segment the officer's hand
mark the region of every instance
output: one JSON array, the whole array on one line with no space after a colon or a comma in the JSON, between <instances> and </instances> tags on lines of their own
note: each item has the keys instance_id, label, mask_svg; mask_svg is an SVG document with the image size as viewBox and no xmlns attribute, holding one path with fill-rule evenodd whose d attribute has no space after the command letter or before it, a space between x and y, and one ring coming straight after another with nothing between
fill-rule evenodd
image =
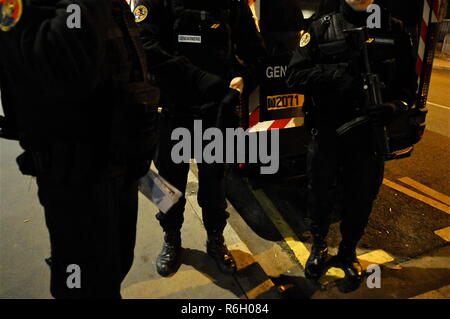
<instances>
[{"instance_id":1,"label":"officer's hand","mask_svg":"<svg viewBox=\"0 0 450 319\"><path fill-rule=\"evenodd\" d=\"M131 163L130 168L130 176L133 178L138 179L146 175L148 172L150 168L151 164L151 160L147 159L143 159L141 160L137 160L133 163Z\"/></svg>"},{"instance_id":2,"label":"officer's hand","mask_svg":"<svg viewBox=\"0 0 450 319\"><path fill-rule=\"evenodd\" d=\"M244 87L244 79L241 77L234 77L230 83L230 88L234 89L240 92L240 94L242 94Z\"/></svg>"},{"instance_id":3,"label":"officer's hand","mask_svg":"<svg viewBox=\"0 0 450 319\"><path fill-rule=\"evenodd\" d=\"M396 110L396 105L393 103L385 103L383 104L375 105L369 108L368 111L370 117L373 123L376 125L384 126L393 120Z\"/></svg>"},{"instance_id":4,"label":"officer's hand","mask_svg":"<svg viewBox=\"0 0 450 319\"><path fill-rule=\"evenodd\" d=\"M364 94L363 89L363 84L360 78L351 75L345 72L340 78L337 86L338 94L341 99L347 100L351 99L351 100L355 100L362 99ZM352 102L348 101L346 102Z\"/></svg>"},{"instance_id":5,"label":"officer's hand","mask_svg":"<svg viewBox=\"0 0 450 319\"><path fill-rule=\"evenodd\" d=\"M240 101L241 92L236 88L230 86L228 93L226 94L221 103L221 107L217 116L217 123L218 127L222 127L222 126L235 128L239 126L240 120L240 115L237 106L239 105Z\"/></svg>"},{"instance_id":6,"label":"officer's hand","mask_svg":"<svg viewBox=\"0 0 450 319\"><path fill-rule=\"evenodd\" d=\"M228 88L222 78L214 74L202 71L199 71L196 77L195 82L199 92L200 98L200 103L208 103L212 101L218 101L223 98Z\"/></svg>"}]
</instances>

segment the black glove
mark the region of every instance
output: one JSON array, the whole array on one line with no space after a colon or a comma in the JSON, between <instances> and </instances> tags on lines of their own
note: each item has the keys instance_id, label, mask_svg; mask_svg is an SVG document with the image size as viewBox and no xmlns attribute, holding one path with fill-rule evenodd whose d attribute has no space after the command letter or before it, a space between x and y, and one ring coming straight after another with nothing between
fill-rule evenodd
<instances>
[{"instance_id":1,"label":"black glove","mask_svg":"<svg viewBox=\"0 0 450 319\"><path fill-rule=\"evenodd\" d=\"M213 101L220 101L225 94L226 94L228 89L228 85L221 77L214 74L203 71L199 69L195 74L193 79L195 86L198 90L199 98L201 103L207 103Z\"/></svg>"},{"instance_id":2,"label":"black glove","mask_svg":"<svg viewBox=\"0 0 450 319\"><path fill-rule=\"evenodd\" d=\"M221 103L219 111L217 115L217 127L228 127L235 128L239 126L240 119L240 115L237 108L240 102L240 97L241 93L239 91L232 88L229 88L228 92L223 99Z\"/></svg>"},{"instance_id":3,"label":"black glove","mask_svg":"<svg viewBox=\"0 0 450 319\"><path fill-rule=\"evenodd\" d=\"M230 125L229 127L234 127L236 120L236 106L239 104L240 92L232 88L228 88L225 95L221 97L220 101L216 102L207 102L197 107L192 110L196 116L208 121L215 121L211 124L221 128L223 124Z\"/></svg>"},{"instance_id":4,"label":"black glove","mask_svg":"<svg viewBox=\"0 0 450 319\"><path fill-rule=\"evenodd\" d=\"M34 161L30 152L26 151L25 151L16 158L16 161L19 167L19 169L23 175L36 176L37 172L36 167Z\"/></svg>"},{"instance_id":5,"label":"black glove","mask_svg":"<svg viewBox=\"0 0 450 319\"><path fill-rule=\"evenodd\" d=\"M2 137L6 134L4 132L6 125L6 119L5 117L0 115L0 137Z\"/></svg>"},{"instance_id":6,"label":"black glove","mask_svg":"<svg viewBox=\"0 0 450 319\"><path fill-rule=\"evenodd\" d=\"M146 175L148 172L150 168L151 164L151 160L143 159L141 160L135 160L133 163L129 164L129 174L131 178L135 179L139 179Z\"/></svg>"},{"instance_id":7,"label":"black glove","mask_svg":"<svg viewBox=\"0 0 450 319\"><path fill-rule=\"evenodd\" d=\"M338 83L337 88L339 98L348 101L346 102L352 102L356 100L356 102L362 101L364 98L363 84L361 79L359 77L355 77L347 73L344 73L337 82ZM349 101L348 100L353 100Z\"/></svg>"},{"instance_id":8,"label":"black glove","mask_svg":"<svg viewBox=\"0 0 450 319\"><path fill-rule=\"evenodd\" d=\"M368 113L372 121L375 125L378 125L383 126L390 123L392 120L393 122L396 112L396 107L395 103L383 103L385 104L380 104L372 106L368 109Z\"/></svg>"}]
</instances>

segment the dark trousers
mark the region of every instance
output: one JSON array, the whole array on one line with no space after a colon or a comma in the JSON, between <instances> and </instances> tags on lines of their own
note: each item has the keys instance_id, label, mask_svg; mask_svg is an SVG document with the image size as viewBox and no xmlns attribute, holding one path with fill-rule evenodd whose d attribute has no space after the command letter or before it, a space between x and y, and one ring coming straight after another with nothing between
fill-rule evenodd
<instances>
[{"instance_id":1,"label":"dark trousers","mask_svg":"<svg viewBox=\"0 0 450 319\"><path fill-rule=\"evenodd\" d=\"M109 177L96 184L64 185L52 183L42 178L37 178L39 199L45 210L45 217L50 236L51 248L51 293L56 298L120 298L120 284L131 268L134 256L138 201L137 182L124 175L120 175L116 177ZM68 271L68 266L74 264L80 267L81 287L69 289L67 283L68 278L74 271Z\"/></svg>"},{"instance_id":2,"label":"dark trousers","mask_svg":"<svg viewBox=\"0 0 450 319\"><path fill-rule=\"evenodd\" d=\"M171 141L172 130L181 127L188 128L193 136L193 120L188 118L167 118L162 121L156 165L161 176L183 193L183 197L166 213L159 213L157 217L164 231L177 231L181 229L184 219L183 215L186 202L185 195L187 181L189 170L189 163L183 163L177 164L172 161L171 156L171 151L173 147L178 141ZM198 163L199 177L199 188L197 197L199 205L202 209L203 222L206 230L222 230L226 224L226 219L230 216L226 211L227 205L225 195L224 164L216 163L210 164L202 163Z\"/></svg>"},{"instance_id":3,"label":"dark trousers","mask_svg":"<svg viewBox=\"0 0 450 319\"><path fill-rule=\"evenodd\" d=\"M343 212L340 227L342 238L342 245L354 249L361 238L367 225L374 201L377 195L382 182L384 170L384 161L375 155L371 141L371 131L369 127L356 128L345 137L338 137L336 133L328 128L320 129L314 134L308 150L307 172L309 181L308 188L308 214L311 221L311 230L314 236L324 240L328 232L332 207L330 200L333 187L342 187L343 195Z\"/></svg>"}]
</instances>

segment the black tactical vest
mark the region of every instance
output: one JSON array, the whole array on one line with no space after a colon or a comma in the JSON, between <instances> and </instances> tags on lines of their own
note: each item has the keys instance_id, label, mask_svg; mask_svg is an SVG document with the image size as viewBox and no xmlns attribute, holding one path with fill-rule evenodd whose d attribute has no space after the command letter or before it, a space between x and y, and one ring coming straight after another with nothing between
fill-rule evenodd
<instances>
[{"instance_id":1,"label":"black tactical vest","mask_svg":"<svg viewBox=\"0 0 450 319\"><path fill-rule=\"evenodd\" d=\"M353 70L355 76L364 72L364 67L361 63L362 59L356 55L356 51L346 39L347 38L343 30L357 27L346 20L341 13L335 13L324 17L316 25L318 37L318 51L315 58L318 63L330 64L347 63L354 64L349 70ZM372 72L379 74L380 78L384 84L383 95L386 100L390 100L390 96L394 94L391 90L396 72L398 40L400 30L398 24L393 25L390 17L384 20L382 29L369 29L369 34L371 43L369 46L369 56L372 68Z\"/></svg>"},{"instance_id":2,"label":"black tactical vest","mask_svg":"<svg viewBox=\"0 0 450 319\"><path fill-rule=\"evenodd\" d=\"M29 82L22 85L36 97L36 105L26 96L19 94L21 87L12 85L14 81L2 81L7 79L0 75L5 105L12 105L17 116L18 139L26 152L18 160L20 168L24 174L46 176L55 182L78 183L97 179L104 175L108 166L129 163L132 168L137 162L150 159L156 142L158 89L150 83L147 73L147 66L139 36L139 32L130 9L124 0L111 0L111 14L109 22L105 54L98 84L92 93L87 98L58 100L42 93L33 91L33 87Z\"/></svg>"},{"instance_id":3,"label":"black tactical vest","mask_svg":"<svg viewBox=\"0 0 450 319\"><path fill-rule=\"evenodd\" d=\"M134 21L134 17L124 0L112 0L112 16L108 30L108 35L106 60L103 69L103 82L118 91L110 93L119 100L115 101L116 109L112 117L111 148L113 154L119 149L119 157L125 156L134 158L145 157L153 148L156 136L157 104L159 100L159 90L150 83L146 58L142 46L137 26Z\"/></svg>"},{"instance_id":4,"label":"black tactical vest","mask_svg":"<svg viewBox=\"0 0 450 319\"><path fill-rule=\"evenodd\" d=\"M112 0L112 16L108 30L107 52L105 64L103 70L103 76L105 81L111 80L115 84L132 95L133 101L156 106L159 97L158 90L149 82L148 69L145 54L143 50L139 35L139 31L134 21L134 18L127 5L123 0Z\"/></svg>"},{"instance_id":5,"label":"black tactical vest","mask_svg":"<svg viewBox=\"0 0 450 319\"><path fill-rule=\"evenodd\" d=\"M231 62L234 57L234 50L232 34L235 22L236 15L232 15L234 1L230 0L215 1L193 0L171 0L171 8L173 20L172 31L172 46L174 54L187 57L193 64L209 72L221 75L226 75L231 66Z\"/></svg>"}]
</instances>

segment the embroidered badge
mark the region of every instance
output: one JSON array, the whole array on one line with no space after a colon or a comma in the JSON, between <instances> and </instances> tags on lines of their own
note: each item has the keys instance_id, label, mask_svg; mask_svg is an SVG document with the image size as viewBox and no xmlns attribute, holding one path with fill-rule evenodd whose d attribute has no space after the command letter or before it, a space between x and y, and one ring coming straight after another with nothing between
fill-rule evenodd
<instances>
[{"instance_id":1,"label":"embroidered badge","mask_svg":"<svg viewBox=\"0 0 450 319\"><path fill-rule=\"evenodd\" d=\"M149 11L146 6L142 5L138 5L134 10L133 13L135 17L135 21L138 23L143 21L147 18Z\"/></svg>"},{"instance_id":2,"label":"embroidered badge","mask_svg":"<svg viewBox=\"0 0 450 319\"><path fill-rule=\"evenodd\" d=\"M306 32L308 33L303 34L303 36L301 38L300 43L300 47L305 47L310 43L311 37L310 33Z\"/></svg>"},{"instance_id":3,"label":"embroidered badge","mask_svg":"<svg viewBox=\"0 0 450 319\"><path fill-rule=\"evenodd\" d=\"M11 30L19 21L22 15L23 7L22 0L0 0L0 30L6 32Z\"/></svg>"}]
</instances>

